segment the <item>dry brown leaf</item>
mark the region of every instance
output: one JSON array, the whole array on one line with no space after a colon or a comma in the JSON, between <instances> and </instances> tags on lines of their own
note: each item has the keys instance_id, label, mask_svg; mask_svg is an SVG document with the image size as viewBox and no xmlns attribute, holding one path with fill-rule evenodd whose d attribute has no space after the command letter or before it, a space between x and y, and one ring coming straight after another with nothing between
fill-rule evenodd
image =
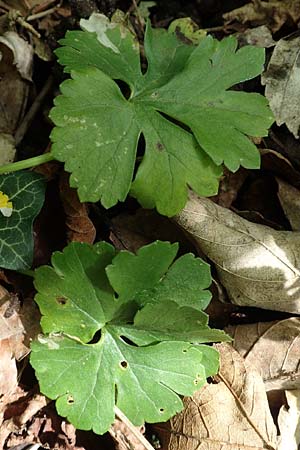
<instances>
[{"instance_id":1,"label":"dry brown leaf","mask_svg":"<svg viewBox=\"0 0 300 450\"><path fill-rule=\"evenodd\" d=\"M60 195L63 205L66 217L67 236L69 242L75 241L84 242L92 244L95 240L96 232L95 228L92 222L89 218L87 205L80 202L77 193L75 189L70 188L69 183L69 174L63 173L60 178Z\"/></svg>"},{"instance_id":2,"label":"dry brown leaf","mask_svg":"<svg viewBox=\"0 0 300 450\"><path fill-rule=\"evenodd\" d=\"M278 444L278 450L297 450L300 443L300 390L294 390L290 391L286 391L287 406L282 406L279 413L278 420L278 424L280 432L280 436Z\"/></svg>"},{"instance_id":3,"label":"dry brown leaf","mask_svg":"<svg viewBox=\"0 0 300 450\"><path fill-rule=\"evenodd\" d=\"M185 409L171 420L171 436L168 450L259 450L276 448L276 429L269 408L263 381L259 374L245 362L241 356L228 344L220 344L216 346L220 353L220 361L219 382L215 384L208 384L203 388L195 393L193 397L185 399Z\"/></svg>"},{"instance_id":4,"label":"dry brown leaf","mask_svg":"<svg viewBox=\"0 0 300 450\"><path fill-rule=\"evenodd\" d=\"M241 7L224 14L223 15L226 24L236 21L245 24L250 24L255 26L260 25L266 25L274 32L278 31L286 22L291 22L296 24L300 18L300 0L272 0L266 1L256 0Z\"/></svg>"},{"instance_id":5,"label":"dry brown leaf","mask_svg":"<svg viewBox=\"0 0 300 450\"><path fill-rule=\"evenodd\" d=\"M215 265L221 282L227 290L228 296L232 303L244 306L252 306L267 309L300 313L300 232L277 231L264 225L254 224L240 217L231 211L217 205L208 199L198 197L192 193L184 209L174 219L190 236L198 247Z\"/></svg>"},{"instance_id":6,"label":"dry brown leaf","mask_svg":"<svg viewBox=\"0 0 300 450\"><path fill-rule=\"evenodd\" d=\"M14 160L15 152L15 144L13 135L24 114L27 102L29 89L29 82L31 81L33 58L33 48L15 32L9 31L0 36L0 107L1 111L0 118L0 165L6 164Z\"/></svg>"},{"instance_id":7,"label":"dry brown leaf","mask_svg":"<svg viewBox=\"0 0 300 450\"><path fill-rule=\"evenodd\" d=\"M294 231L300 231L300 191L296 188L278 178L277 177L278 189L278 197L285 214L289 221L291 226Z\"/></svg>"},{"instance_id":8,"label":"dry brown leaf","mask_svg":"<svg viewBox=\"0 0 300 450\"><path fill-rule=\"evenodd\" d=\"M296 32L294 36L289 36L278 41L275 47L266 71L262 77L262 83L266 85L265 95L269 101L270 106L278 125L286 124L288 128L297 139L299 137L300 115L300 106L299 102L300 88L299 70L300 62L299 51L300 41L300 37Z\"/></svg>"},{"instance_id":9,"label":"dry brown leaf","mask_svg":"<svg viewBox=\"0 0 300 450\"><path fill-rule=\"evenodd\" d=\"M259 323L246 325L239 325L235 327L229 327L225 330L234 338L233 344L234 348L243 356L248 364L256 367L265 382L266 390L296 389L300 389L300 318L295 317L276 322Z\"/></svg>"},{"instance_id":10,"label":"dry brown leaf","mask_svg":"<svg viewBox=\"0 0 300 450\"><path fill-rule=\"evenodd\" d=\"M39 313L37 307L30 299L26 301L21 309L17 297L10 294L1 287L0 296L0 386L0 396L5 395L9 396L13 391L17 385L17 373L16 360L19 360L29 353L29 342L33 337L37 335L40 330L39 323Z\"/></svg>"}]
</instances>

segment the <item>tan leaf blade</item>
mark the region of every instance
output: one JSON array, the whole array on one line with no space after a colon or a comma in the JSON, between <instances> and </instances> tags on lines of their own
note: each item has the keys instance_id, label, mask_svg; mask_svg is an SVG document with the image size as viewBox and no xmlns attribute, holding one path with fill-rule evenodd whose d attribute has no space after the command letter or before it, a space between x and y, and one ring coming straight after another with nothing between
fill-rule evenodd
<instances>
[{"instance_id":1,"label":"tan leaf blade","mask_svg":"<svg viewBox=\"0 0 300 450\"><path fill-rule=\"evenodd\" d=\"M210 258L216 266L220 279L226 290L231 301L236 304L246 306L253 306L268 309L300 313L300 242L300 233L274 230L266 226L252 223L244 219L227 209L220 207L208 199L191 194L190 199L180 214L175 217L175 221L188 233L200 250Z\"/></svg>"},{"instance_id":2,"label":"tan leaf blade","mask_svg":"<svg viewBox=\"0 0 300 450\"><path fill-rule=\"evenodd\" d=\"M185 409L171 421L171 437L168 450L259 450L276 448L276 429L269 408L263 381L259 374L245 363L238 353L228 344L221 344L216 346L220 353L221 363L219 375L223 380L216 384L208 384L201 390L196 392L192 398L185 399Z\"/></svg>"},{"instance_id":3,"label":"tan leaf blade","mask_svg":"<svg viewBox=\"0 0 300 450\"><path fill-rule=\"evenodd\" d=\"M297 450L300 443L300 390L293 390L291 391L286 391L285 393L287 401L287 407L283 406L281 407L278 418L278 424L280 431L281 436L279 437L278 448L277 450Z\"/></svg>"},{"instance_id":4,"label":"tan leaf blade","mask_svg":"<svg viewBox=\"0 0 300 450\"><path fill-rule=\"evenodd\" d=\"M260 323L245 325L239 325L235 327L228 327L226 331L234 338L233 345L236 350L243 356L248 364L258 369L265 383L266 390L296 389L300 389L300 318L295 317L277 322Z\"/></svg>"}]
</instances>

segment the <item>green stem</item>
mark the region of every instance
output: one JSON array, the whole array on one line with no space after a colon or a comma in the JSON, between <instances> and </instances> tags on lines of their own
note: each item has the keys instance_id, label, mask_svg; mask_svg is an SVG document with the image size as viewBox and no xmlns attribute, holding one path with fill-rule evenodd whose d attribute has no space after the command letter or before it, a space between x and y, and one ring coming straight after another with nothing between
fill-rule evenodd
<instances>
[{"instance_id":1,"label":"green stem","mask_svg":"<svg viewBox=\"0 0 300 450\"><path fill-rule=\"evenodd\" d=\"M4 165L0 167L0 174L5 174L25 169L34 167L47 162L51 161L55 159L51 153L46 153L39 156L34 157L24 160Z\"/></svg>"}]
</instances>

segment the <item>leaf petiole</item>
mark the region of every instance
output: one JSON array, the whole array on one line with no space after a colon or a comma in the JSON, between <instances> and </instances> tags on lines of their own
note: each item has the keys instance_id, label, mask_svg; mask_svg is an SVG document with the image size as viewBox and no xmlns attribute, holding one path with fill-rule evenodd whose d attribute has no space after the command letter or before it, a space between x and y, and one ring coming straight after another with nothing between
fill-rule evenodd
<instances>
[{"instance_id":1,"label":"leaf petiole","mask_svg":"<svg viewBox=\"0 0 300 450\"><path fill-rule=\"evenodd\" d=\"M17 171L34 167L47 162L51 161L55 159L51 153L46 153L35 157L29 158L25 160L19 161L4 165L0 167L0 174L5 174Z\"/></svg>"}]
</instances>

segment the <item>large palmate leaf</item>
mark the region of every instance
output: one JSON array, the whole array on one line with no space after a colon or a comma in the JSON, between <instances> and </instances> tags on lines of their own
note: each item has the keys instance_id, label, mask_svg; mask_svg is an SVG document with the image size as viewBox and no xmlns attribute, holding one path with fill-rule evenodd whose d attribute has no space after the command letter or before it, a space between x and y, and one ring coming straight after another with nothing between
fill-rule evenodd
<instances>
[{"instance_id":1,"label":"large palmate leaf","mask_svg":"<svg viewBox=\"0 0 300 450\"><path fill-rule=\"evenodd\" d=\"M7 196L12 205L11 215L7 217L0 213L0 267L15 270L27 269L32 265L33 251L33 234L32 227L33 221L40 211L44 201L45 185L43 177L33 172L21 171L5 175L0 175L0 191Z\"/></svg>"},{"instance_id":2,"label":"large palmate leaf","mask_svg":"<svg viewBox=\"0 0 300 450\"><path fill-rule=\"evenodd\" d=\"M72 79L65 81L61 87L62 95L57 98L51 116L56 126L52 134L54 157L65 162L66 169L72 173L70 181L73 187L77 187L81 201L101 201L105 207L110 207L120 200L124 200L130 190L144 207L155 207L163 214L171 216L178 212L186 202L188 185L200 195L209 196L216 193L221 170L218 166L223 163L234 172L240 165L250 168L259 168L259 154L255 146L247 136L264 136L273 120L265 98L260 95L228 90L237 83L259 75L262 71L264 60L264 49L247 46L237 51L237 40L232 36L220 42L209 36L196 39L197 45L178 30L179 24L167 31L162 29L154 29L148 24L145 36L144 47L148 65L146 73L141 71L139 47L134 34L122 22L110 21L104 16L98 14L80 22L85 31L70 31L62 41L63 47L57 50L59 60L71 74ZM137 144L142 134L145 141L145 151L132 184L136 160ZM128 96L124 97L115 79L128 84Z\"/></svg>"},{"instance_id":3,"label":"large palmate leaf","mask_svg":"<svg viewBox=\"0 0 300 450\"><path fill-rule=\"evenodd\" d=\"M42 392L56 401L58 412L69 419L77 428L92 429L98 433L104 433L113 421L115 404L137 425L145 421L154 422L167 420L183 407L179 395L190 395L205 382L206 378L218 370L218 354L212 347L201 345L201 343L230 339L222 331L210 329L207 324L207 315L200 310L208 301L209 296L204 289L208 287L210 278L208 266L199 259L187 254L173 263L177 250L177 245L159 241L140 249L136 255L126 252L115 253L114 248L104 242L94 245L72 243L61 253L55 253L52 258L52 267L41 267L35 271L35 284L38 291L36 298L43 316L42 327L45 334L32 344L31 362L36 371ZM181 273L179 294L169 301L175 291L175 278L179 268ZM101 338L97 341L94 337L101 329ZM196 291L200 298L197 306ZM164 300L162 293L168 294ZM183 293L187 297L184 303ZM191 280L197 274L198 278Z\"/></svg>"}]
</instances>

